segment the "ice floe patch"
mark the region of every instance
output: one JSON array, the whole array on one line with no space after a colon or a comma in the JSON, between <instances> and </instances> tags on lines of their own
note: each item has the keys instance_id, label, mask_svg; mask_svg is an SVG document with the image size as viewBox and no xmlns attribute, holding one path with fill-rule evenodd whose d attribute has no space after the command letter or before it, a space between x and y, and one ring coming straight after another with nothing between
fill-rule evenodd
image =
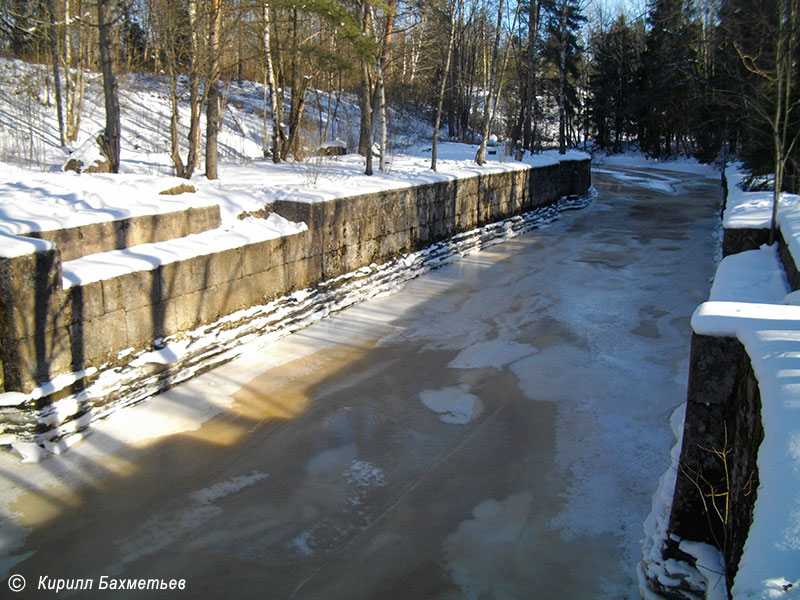
<instances>
[{"instance_id":1,"label":"ice floe patch","mask_svg":"<svg viewBox=\"0 0 800 600\"><path fill-rule=\"evenodd\" d=\"M385 475L384 471L375 465L366 461L358 460L353 460L344 472L344 476L349 483L358 487L376 486L380 487L386 485Z\"/></svg>"},{"instance_id":2,"label":"ice floe patch","mask_svg":"<svg viewBox=\"0 0 800 600\"><path fill-rule=\"evenodd\" d=\"M425 390L419 394L421 400L426 407L439 414L439 419L445 423L458 424L466 424L479 418L484 409L484 405L479 398L469 392L470 387L466 384L435 390Z\"/></svg>"},{"instance_id":3,"label":"ice floe patch","mask_svg":"<svg viewBox=\"0 0 800 600\"><path fill-rule=\"evenodd\" d=\"M493 590L495 577L502 580L502 573L507 568L506 553L499 548L505 545L509 546L509 555L514 553L512 547L523 533L530 514L532 502L532 493L525 492L512 495L501 501L490 499L483 502L472 510L473 518L462 522L454 533L448 537L444 545L448 568L453 582L460 586L464 597L471 600L490 595Z\"/></svg>"},{"instance_id":4,"label":"ice floe patch","mask_svg":"<svg viewBox=\"0 0 800 600\"><path fill-rule=\"evenodd\" d=\"M447 365L452 368L467 369L486 367L493 367L499 369L507 365L539 352L538 348L526 344L522 344L502 338L494 340L478 342L464 349Z\"/></svg>"},{"instance_id":5,"label":"ice floe patch","mask_svg":"<svg viewBox=\"0 0 800 600\"><path fill-rule=\"evenodd\" d=\"M268 475L259 471L254 471L248 475L242 475L236 476L228 480L221 482L192 494L192 499L200 503L207 504L239 491L267 477Z\"/></svg>"},{"instance_id":6,"label":"ice floe patch","mask_svg":"<svg viewBox=\"0 0 800 600\"><path fill-rule=\"evenodd\" d=\"M305 557L312 557L315 553L313 547L313 537L311 533L307 531L304 531L291 540L287 545L287 548L296 552Z\"/></svg>"}]
</instances>

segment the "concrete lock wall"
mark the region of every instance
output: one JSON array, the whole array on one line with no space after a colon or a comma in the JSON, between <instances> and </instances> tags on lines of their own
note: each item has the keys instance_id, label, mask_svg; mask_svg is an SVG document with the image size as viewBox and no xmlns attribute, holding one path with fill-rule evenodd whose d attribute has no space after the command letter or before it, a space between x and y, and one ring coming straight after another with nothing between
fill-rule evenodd
<instances>
[{"instance_id":1,"label":"concrete lock wall","mask_svg":"<svg viewBox=\"0 0 800 600\"><path fill-rule=\"evenodd\" d=\"M734 579L751 524L759 483L757 463L758 450L764 435L761 419L761 402L758 384L745 348L736 338L716 337L692 334L686 413L681 453L670 518L669 531L681 538L709 543L720 549L725 560L727 580L729 587ZM768 241L769 229L725 229L722 254L727 255L758 248ZM730 494L728 521L724 523L713 515L701 496L701 490L706 496L713 491ZM779 253L792 290L800 290L800 274L782 234L779 238ZM685 559L674 543L671 547L663 548L665 558Z\"/></svg>"},{"instance_id":2,"label":"concrete lock wall","mask_svg":"<svg viewBox=\"0 0 800 600\"><path fill-rule=\"evenodd\" d=\"M148 241L159 240L213 228L219 224L218 207L195 210L193 218L175 214L118 221L70 232L47 232L36 236L56 242L55 247L30 254L0 260L0 335L3 391L26 393L62 374L89 373L59 394L74 393L91 383L91 368L106 370L126 363L133 351L153 348L158 339L217 322L224 316L318 284L373 263L379 263L471 229L556 202L561 196L585 193L590 185L590 160L568 160L552 166L502 172L310 204L290 201L277 201L271 209L290 220L307 222L308 230L298 234L199 256L62 290L61 263L69 258ZM26 421L25 410L40 409L58 398L58 394L39 398L16 413L1 411L6 431L30 433L32 424ZM164 377L162 388L177 380ZM99 397L94 404L109 401Z\"/></svg>"},{"instance_id":3,"label":"concrete lock wall","mask_svg":"<svg viewBox=\"0 0 800 600\"><path fill-rule=\"evenodd\" d=\"M670 518L670 532L684 539L708 543L721 550L725 561L728 586L733 582L751 523L759 482L757 463L758 448L763 438L760 391L749 358L742 344L736 338L716 337L693 334L691 342L690 367L683 441ZM716 497L723 515L726 503L729 508L726 521L718 517L708 496L712 493L729 495ZM676 543L665 549L665 558L681 559Z\"/></svg>"}]
</instances>

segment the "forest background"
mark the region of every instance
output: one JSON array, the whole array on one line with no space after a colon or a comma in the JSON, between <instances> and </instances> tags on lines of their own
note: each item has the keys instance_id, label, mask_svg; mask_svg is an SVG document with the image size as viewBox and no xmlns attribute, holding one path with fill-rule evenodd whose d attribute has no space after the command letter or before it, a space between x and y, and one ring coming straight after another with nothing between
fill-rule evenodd
<instances>
[{"instance_id":1,"label":"forest background","mask_svg":"<svg viewBox=\"0 0 800 600\"><path fill-rule=\"evenodd\" d=\"M312 92L333 116L343 95L357 100L361 119L353 149L364 155L366 172L372 173L373 154L385 168L389 106L419 115L432 125L434 170L438 137L480 144L475 161L484 162L487 142L497 136L517 154L553 147L619 152L634 148L659 159L683 154L722 164L737 156L767 187L800 192L800 0L660 0L615 6L579 0L0 0L0 55L49 65L53 75L44 82L57 113L62 147L78 140L87 70L103 73L106 119L103 147L115 171L119 164L120 115L117 78L120 73L150 73L168 78L173 110L169 124L174 173L187 179L202 170L209 179L217 178L217 138L227 100L226 87L246 80L264 82L264 155L278 161L299 159L334 136L326 125L311 145L306 102ZM188 134L181 132L179 104L188 101L191 110Z\"/></svg>"}]
</instances>

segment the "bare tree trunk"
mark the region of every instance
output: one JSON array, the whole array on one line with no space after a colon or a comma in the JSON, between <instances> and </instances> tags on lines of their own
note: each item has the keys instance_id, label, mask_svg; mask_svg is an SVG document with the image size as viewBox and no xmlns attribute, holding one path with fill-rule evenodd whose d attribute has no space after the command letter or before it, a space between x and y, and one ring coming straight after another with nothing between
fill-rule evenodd
<instances>
[{"instance_id":1,"label":"bare tree trunk","mask_svg":"<svg viewBox=\"0 0 800 600\"><path fill-rule=\"evenodd\" d=\"M179 130L179 119L180 121L179 105L178 78L174 63L174 58L170 57L167 61L167 67L169 71L170 83L171 106L170 121L170 131L171 153L170 155L178 177L187 178L187 170L183 163L180 153Z\"/></svg>"},{"instance_id":2,"label":"bare tree trunk","mask_svg":"<svg viewBox=\"0 0 800 600\"><path fill-rule=\"evenodd\" d=\"M116 78L113 69L111 46L111 24L108 20L108 7L112 0L97 0L97 13L99 33L99 45L105 105L106 124L104 137L107 156L110 163L111 172L118 173L120 161L120 111Z\"/></svg>"},{"instance_id":3,"label":"bare tree trunk","mask_svg":"<svg viewBox=\"0 0 800 600\"><path fill-rule=\"evenodd\" d=\"M264 2L262 9L263 31L263 43L266 60L266 77L270 100L270 109L272 121L272 131L270 148L273 162L277 163L281 161L281 129L282 113L278 108L283 106L279 101L278 96L279 92L277 88L272 58L270 34L270 8L268 2Z\"/></svg>"},{"instance_id":4,"label":"bare tree trunk","mask_svg":"<svg viewBox=\"0 0 800 600\"><path fill-rule=\"evenodd\" d=\"M368 67L367 61L362 59L361 111L361 141L363 142L365 159L365 175L373 175L372 156L372 134L371 119L369 113L371 110L371 103Z\"/></svg>"},{"instance_id":5,"label":"bare tree trunk","mask_svg":"<svg viewBox=\"0 0 800 600\"><path fill-rule=\"evenodd\" d=\"M243 39L244 37L242 29L242 20L241 16L238 20L238 29L237 36L238 40L237 53L237 82L239 87L242 87L243 77Z\"/></svg>"},{"instance_id":6,"label":"bare tree trunk","mask_svg":"<svg viewBox=\"0 0 800 600\"><path fill-rule=\"evenodd\" d=\"M300 41L298 32L300 25L300 17L297 7L292 7L292 16L291 57L291 71L292 85L288 127L289 131L285 152L291 153L296 156L299 152L297 148L308 88L312 77L311 73L304 75L301 71L301 67L306 65L298 60L300 56Z\"/></svg>"},{"instance_id":7,"label":"bare tree trunk","mask_svg":"<svg viewBox=\"0 0 800 600\"><path fill-rule=\"evenodd\" d=\"M439 90L432 145L432 151L431 170L436 171L438 136L440 126L444 99L449 70L452 57L456 28L457 0L453 0L450 10L450 25L448 47L445 64Z\"/></svg>"},{"instance_id":8,"label":"bare tree trunk","mask_svg":"<svg viewBox=\"0 0 800 600\"><path fill-rule=\"evenodd\" d=\"M293 154L297 155L297 142L306 100L306 95L308 88L310 78L304 77L301 83L297 82L297 87L293 87L292 92L292 107L290 111L289 135L287 145Z\"/></svg>"},{"instance_id":9,"label":"bare tree trunk","mask_svg":"<svg viewBox=\"0 0 800 600\"><path fill-rule=\"evenodd\" d=\"M205 154L206 176L210 181L218 178L218 153L217 140L220 122L219 72L221 20L221 0L212 0L212 8L210 16L209 43L209 72L207 80L206 134L206 150Z\"/></svg>"},{"instance_id":10,"label":"bare tree trunk","mask_svg":"<svg viewBox=\"0 0 800 600\"><path fill-rule=\"evenodd\" d=\"M333 109L332 116L329 110L329 115L328 122L331 126L331 135L336 136L337 134L335 126L341 99L343 92L343 83L342 72L341 69L338 73L337 81L336 98ZM327 122L326 124L326 131L327 129Z\"/></svg>"},{"instance_id":11,"label":"bare tree trunk","mask_svg":"<svg viewBox=\"0 0 800 600\"><path fill-rule=\"evenodd\" d=\"M529 30L527 57L527 62L526 111L526 117L524 124L523 146L532 152L535 148L536 98L536 46L538 42L538 38L540 7L539 0L529 0L528 8Z\"/></svg>"},{"instance_id":12,"label":"bare tree trunk","mask_svg":"<svg viewBox=\"0 0 800 600\"><path fill-rule=\"evenodd\" d=\"M200 90L200 73L202 61L202 53L200 41L201 28L197 10L197 0L188 0L190 29L191 64L189 76L190 96L190 128L188 137L189 149L187 160L187 177L191 177L192 171L202 169L202 131L201 126L202 106L208 91L206 87L201 97Z\"/></svg>"},{"instance_id":13,"label":"bare tree trunk","mask_svg":"<svg viewBox=\"0 0 800 600\"><path fill-rule=\"evenodd\" d=\"M279 160L285 160L288 155L288 138L285 124L283 120L285 116L285 109L284 92L285 80L283 68L283 56L280 32L277 25L274 9L270 7L271 43L274 48L274 54L268 57L273 66L274 84L276 93L275 97L276 101L277 116L276 121L279 135L277 145L279 152Z\"/></svg>"},{"instance_id":14,"label":"bare tree trunk","mask_svg":"<svg viewBox=\"0 0 800 600\"><path fill-rule=\"evenodd\" d=\"M332 107L333 85L333 74L332 72L328 74L328 83L327 106L327 118L325 121L324 129L321 135L321 142L327 142L332 118ZM337 97L337 104L338 102L338 95Z\"/></svg>"},{"instance_id":15,"label":"bare tree trunk","mask_svg":"<svg viewBox=\"0 0 800 600\"><path fill-rule=\"evenodd\" d=\"M792 93L794 82L795 63L800 37L798 30L798 19L800 19L800 0L779 0L777 4L778 22L775 63L776 103L772 129L775 160L775 174L769 244L773 244L777 238L779 205L782 192L786 165L800 134L789 140L789 133L792 117Z\"/></svg>"},{"instance_id":16,"label":"bare tree trunk","mask_svg":"<svg viewBox=\"0 0 800 600\"><path fill-rule=\"evenodd\" d=\"M484 101L483 128L481 143L475 157L475 162L482 166L485 162L486 150L488 140L495 115L509 54L511 44L507 42L500 68L498 70L498 56L503 18L503 0L500 0L498 8L497 30L495 38L495 46L491 66L491 75L489 81L488 93ZM521 5L518 2L511 28L512 33L515 27Z\"/></svg>"},{"instance_id":17,"label":"bare tree trunk","mask_svg":"<svg viewBox=\"0 0 800 600\"><path fill-rule=\"evenodd\" d=\"M568 4L567 0L562 0L560 20L561 36L561 46L560 51L558 104L559 108L559 153L563 155L566 151L566 109L565 105L566 99L566 77L567 33L567 18Z\"/></svg>"},{"instance_id":18,"label":"bare tree trunk","mask_svg":"<svg viewBox=\"0 0 800 600\"><path fill-rule=\"evenodd\" d=\"M56 103L60 145L65 147L65 138L64 115L61 88L61 81L59 63L58 41L57 34L55 14L54 0L47 0L47 7L49 20L48 29L50 45Z\"/></svg>"},{"instance_id":19,"label":"bare tree trunk","mask_svg":"<svg viewBox=\"0 0 800 600\"><path fill-rule=\"evenodd\" d=\"M387 122L386 100L385 93L385 68L390 55L394 25L396 5L396 0L388 0L386 15L386 28L382 46L382 50L377 63L377 82L379 97L379 110L381 133L379 149L379 168L382 172L386 171Z\"/></svg>"},{"instance_id":20,"label":"bare tree trunk","mask_svg":"<svg viewBox=\"0 0 800 600\"><path fill-rule=\"evenodd\" d=\"M89 51L85 43L82 25L77 21L78 33L78 56L77 61L74 60L72 51L73 41L73 11L72 0L65 0L65 67L66 115L66 141L75 142L79 133L84 89L84 72L87 62L86 57ZM77 1L77 13L81 15L81 1Z\"/></svg>"},{"instance_id":21,"label":"bare tree trunk","mask_svg":"<svg viewBox=\"0 0 800 600\"><path fill-rule=\"evenodd\" d=\"M363 153L365 157L365 175L373 175L372 156L372 127L373 123L372 110L372 88L370 79L369 66L367 59L362 57L361 62L362 74L360 104L361 113L360 118L360 123L359 152ZM362 32L365 37L371 31L371 23L369 6L366 0L363 0L363 13Z\"/></svg>"}]
</instances>

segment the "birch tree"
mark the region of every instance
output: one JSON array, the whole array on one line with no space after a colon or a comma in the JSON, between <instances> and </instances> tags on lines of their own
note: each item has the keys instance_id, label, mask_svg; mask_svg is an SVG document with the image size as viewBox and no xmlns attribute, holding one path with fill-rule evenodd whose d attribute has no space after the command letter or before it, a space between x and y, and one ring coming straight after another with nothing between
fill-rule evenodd
<instances>
[{"instance_id":1,"label":"birch tree","mask_svg":"<svg viewBox=\"0 0 800 600\"><path fill-rule=\"evenodd\" d=\"M461 0L452 0L448 3L449 29L448 44L445 61L440 83L433 132L432 149L431 170L437 171L437 158L438 138L439 130L441 126L441 118L445 94L455 40L457 15L461 4Z\"/></svg>"},{"instance_id":2,"label":"birch tree","mask_svg":"<svg viewBox=\"0 0 800 600\"><path fill-rule=\"evenodd\" d=\"M218 134L220 126L220 98L219 87L220 65L220 39L222 24L222 0L211 0L209 15L208 56L208 73L206 81L207 92L206 109L206 149L205 154L206 176L210 181L218 178Z\"/></svg>"},{"instance_id":3,"label":"birch tree","mask_svg":"<svg viewBox=\"0 0 800 600\"><path fill-rule=\"evenodd\" d=\"M774 243L777 233L779 207L787 163L798 145L800 138L800 129L795 122L800 112L800 101L794 99L800 47L800 0L776 0L771 15L766 11L761 16L772 25L768 28L774 32L772 40L764 40L764 55L749 53L736 44L737 52L746 70L757 77L761 84L751 89L745 98L749 107L767 127L771 136L774 170L773 197L769 244Z\"/></svg>"},{"instance_id":4,"label":"birch tree","mask_svg":"<svg viewBox=\"0 0 800 600\"><path fill-rule=\"evenodd\" d=\"M499 57L503 20L504 1L500 0L498 7L496 28L491 61L487 70L487 77L488 85L484 93L484 100L481 141L475 157L475 162L480 165L484 165L486 158L486 148L496 114L511 45L510 43L506 43L502 58ZM510 31L514 31L519 14L521 5L517 3L511 24Z\"/></svg>"}]
</instances>

